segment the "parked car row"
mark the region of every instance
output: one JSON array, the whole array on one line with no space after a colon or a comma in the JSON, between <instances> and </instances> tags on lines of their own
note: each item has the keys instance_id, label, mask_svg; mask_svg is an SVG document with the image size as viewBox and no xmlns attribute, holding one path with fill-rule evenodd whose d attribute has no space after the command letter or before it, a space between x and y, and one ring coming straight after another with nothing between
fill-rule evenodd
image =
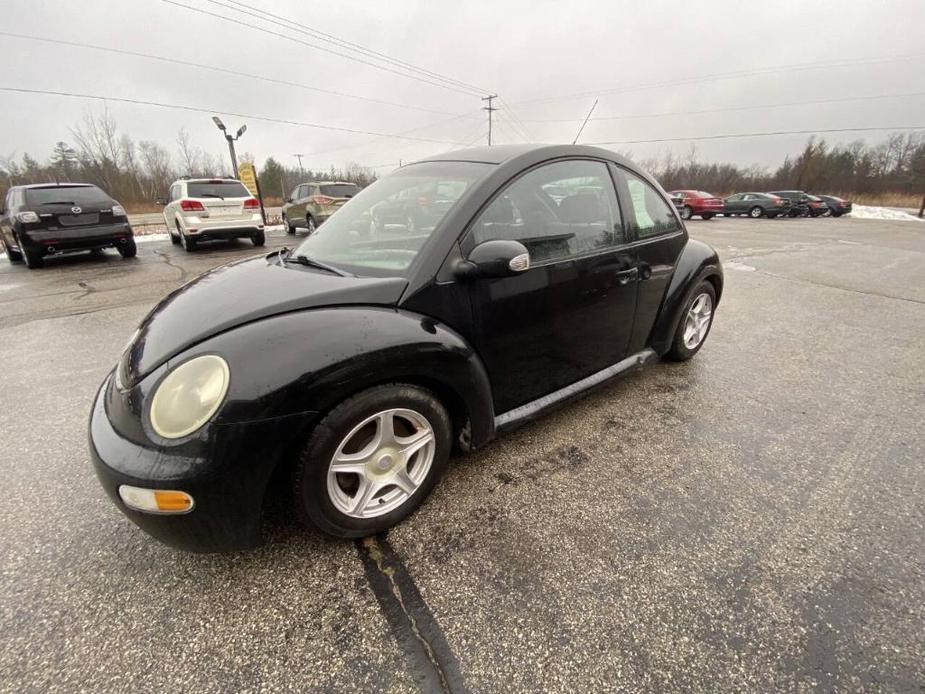
<instances>
[{"instance_id":1,"label":"parked car row","mask_svg":"<svg viewBox=\"0 0 925 694\"><path fill-rule=\"evenodd\" d=\"M840 216L851 212L852 203L839 197L827 195L816 196L797 190L737 193L723 199L706 192L694 190L677 190L670 193L672 200L682 219L688 220L698 215L706 221L721 213L725 216L746 215L753 218Z\"/></svg>"}]
</instances>

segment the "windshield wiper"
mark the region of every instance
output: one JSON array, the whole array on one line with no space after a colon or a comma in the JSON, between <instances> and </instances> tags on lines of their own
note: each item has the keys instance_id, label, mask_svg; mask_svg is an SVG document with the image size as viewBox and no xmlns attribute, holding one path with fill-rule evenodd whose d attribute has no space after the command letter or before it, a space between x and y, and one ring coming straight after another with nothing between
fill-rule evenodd
<instances>
[{"instance_id":1,"label":"windshield wiper","mask_svg":"<svg viewBox=\"0 0 925 694\"><path fill-rule=\"evenodd\" d=\"M326 271L342 277L356 277L356 276L344 271L339 268L309 257L303 253L299 253L299 255L294 256L287 254L284 259L281 252L279 258L283 258L283 262L297 263L306 267L311 267Z\"/></svg>"},{"instance_id":2,"label":"windshield wiper","mask_svg":"<svg viewBox=\"0 0 925 694\"><path fill-rule=\"evenodd\" d=\"M222 195L210 193L203 193L198 197L219 198L223 200L225 199Z\"/></svg>"}]
</instances>

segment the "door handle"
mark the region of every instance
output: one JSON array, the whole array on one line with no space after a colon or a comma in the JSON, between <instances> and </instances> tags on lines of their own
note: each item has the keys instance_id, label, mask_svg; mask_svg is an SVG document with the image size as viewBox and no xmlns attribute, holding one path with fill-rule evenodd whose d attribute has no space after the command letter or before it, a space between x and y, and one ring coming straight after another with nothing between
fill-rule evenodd
<instances>
[{"instance_id":1,"label":"door handle","mask_svg":"<svg viewBox=\"0 0 925 694\"><path fill-rule=\"evenodd\" d=\"M638 278L639 272L638 267L634 267L627 270L620 271L616 273L617 283L622 286L626 285L630 282Z\"/></svg>"}]
</instances>

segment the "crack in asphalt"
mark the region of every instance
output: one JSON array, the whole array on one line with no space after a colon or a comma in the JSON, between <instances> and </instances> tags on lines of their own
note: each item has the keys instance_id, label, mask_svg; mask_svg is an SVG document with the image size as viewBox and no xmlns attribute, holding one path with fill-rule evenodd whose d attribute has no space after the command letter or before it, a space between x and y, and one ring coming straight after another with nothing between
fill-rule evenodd
<instances>
[{"instance_id":1,"label":"crack in asphalt","mask_svg":"<svg viewBox=\"0 0 925 694\"><path fill-rule=\"evenodd\" d=\"M384 535L357 540L356 544L368 582L393 633L422 691L452 694L467 691L457 661L444 636L408 571Z\"/></svg>"},{"instance_id":2,"label":"crack in asphalt","mask_svg":"<svg viewBox=\"0 0 925 694\"><path fill-rule=\"evenodd\" d=\"M862 290L800 278L789 277L755 268L757 273L763 275L774 278L797 283L840 290L846 292L876 297L917 304L921 305L925 305L925 300L898 296L871 291Z\"/></svg>"},{"instance_id":3,"label":"crack in asphalt","mask_svg":"<svg viewBox=\"0 0 925 694\"><path fill-rule=\"evenodd\" d=\"M174 263L164 251L158 250L154 250L153 253L161 257L165 264L179 272L178 281L183 282L185 281L188 275L188 271L183 267Z\"/></svg>"}]
</instances>

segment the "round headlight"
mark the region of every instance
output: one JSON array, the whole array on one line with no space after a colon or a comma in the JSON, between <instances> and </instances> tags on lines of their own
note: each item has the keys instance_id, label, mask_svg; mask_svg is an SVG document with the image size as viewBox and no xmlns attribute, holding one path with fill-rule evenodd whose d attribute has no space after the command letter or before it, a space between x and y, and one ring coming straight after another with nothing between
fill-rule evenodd
<instances>
[{"instance_id":1,"label":"round headlight","mask_svg":"<svg viewBox=\"0 0 925 694\"><path fill-rule=\"evenodd\" d=\"M221 357L214 355L205 355L191 359L177 367L164 378L156 389L150 408L150 421L155 432L165 438L174 439L188 435L200 428L215 414L227 393L230 377L228 365Z\"/></svg>"}]
</instances>

